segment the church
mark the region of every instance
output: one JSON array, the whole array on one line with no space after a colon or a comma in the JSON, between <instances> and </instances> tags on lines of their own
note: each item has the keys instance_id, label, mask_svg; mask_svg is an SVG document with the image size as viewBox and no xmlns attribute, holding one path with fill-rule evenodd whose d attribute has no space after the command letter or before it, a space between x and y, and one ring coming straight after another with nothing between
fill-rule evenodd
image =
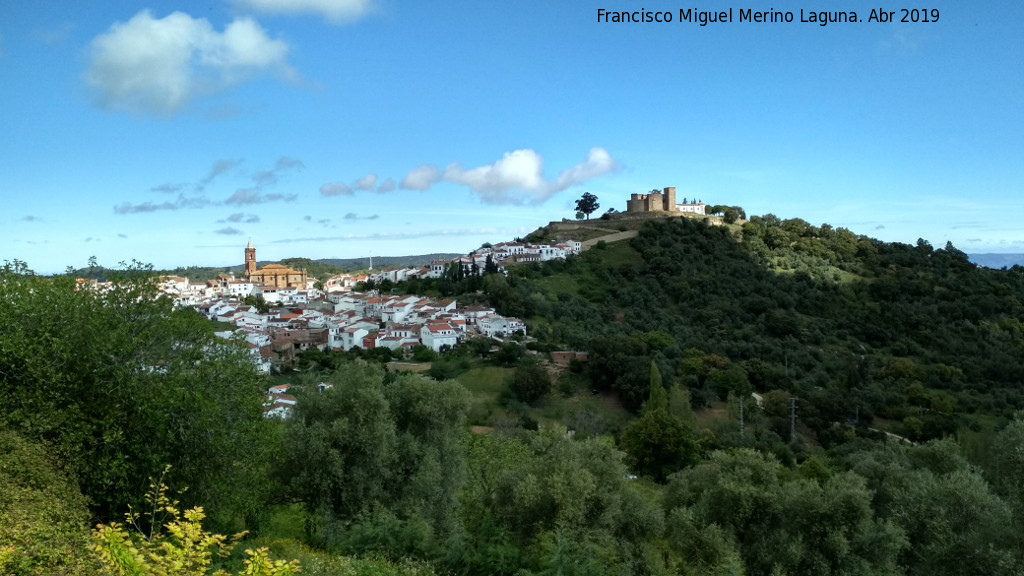
<instances>
[{"instance_id":1,"label":"church","mask_svg":"<svg viewBox=\"0 0 1024 576\"><path fill-rule=\"evenodd\" d=\"M263 288L283 289L290 288L305 290L307 286L307 274L305 270L297 271L279 264L271 264L257 270L255 249L250 240L245 250L245 278Z\"/></svg>"}]
</instances>

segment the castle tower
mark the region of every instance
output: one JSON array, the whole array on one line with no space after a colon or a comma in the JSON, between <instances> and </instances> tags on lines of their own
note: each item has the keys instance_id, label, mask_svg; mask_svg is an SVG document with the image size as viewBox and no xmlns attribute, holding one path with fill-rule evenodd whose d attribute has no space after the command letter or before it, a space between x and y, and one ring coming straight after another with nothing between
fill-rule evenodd
<instances>
[{"instance_id":1,"label":"castle tower","mask_svg":"<svg viewBox=\"0 0 1024 576\"><path fill-rule=\"evenodd\" d=\"M245 277L248 278L257 270L255 251L250 238L248 245L245 250Z\"/></svg>"},{"instance_id":2,"label":"castle tower","mask_svg":"<svg viewBox=\"0 0 1024 576\"><path fill-rule=\"evenodd\" d=\"M676 191L675 187L664 187L663 194L664 210L671 212L676 212Z\"/></svg>"},{"instance_id":3,"label":"castle tower","mask_svg":"<svg viewBox=\"0 0 1024 576\"><path fill-rule=\"evenodd\" d=\"M663 195L659 192L653 189L652 192L647 195L648 200L647 211L654 212L665 210L665 204Z\"/></svg>"}]
</instances>

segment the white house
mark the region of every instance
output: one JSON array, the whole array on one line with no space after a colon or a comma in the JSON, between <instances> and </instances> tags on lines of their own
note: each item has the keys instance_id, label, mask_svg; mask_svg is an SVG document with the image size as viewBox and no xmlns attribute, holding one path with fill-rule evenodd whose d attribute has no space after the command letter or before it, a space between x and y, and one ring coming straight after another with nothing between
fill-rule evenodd
<instances>
[{"instance_id":1,"label":"white house","mask_svg":"<svg viewBox=\"0 0 1024 576\"><path fill-rule=\"evenodd\" d=\"M705 215L705 210L706 206L702 201L697 203L692 203L676 204L676 210L680 212L690 213L702 215Z\"/></svg>"},{"instance_id":2,"label":"white house","mask_svg":"<svg viewBox=\"0 0 1024 576\"><path fill-rule=\"evenodd\" d=\"M231 280L227 282L227 294L233 297L244 298L252 294L256 287L254 282L243 280Z\"/></svg>"},{"instance_id":3,"label":"white house","mask_svg":"<svg viewBox=\"0 0 1024 576\"><path fill-rule=\"evenodd\" d=\"M349 327L340 330L335 340L331 344L332 348L341 348L346 351L348 351L357 346L362 347L363 339L369 334L369 330L364 327Z\"/></svg>"},{"instance_id":4,"label":"white house","mask_svg":"<svg viewBox=\"0 0 1024 576\"><path fill-rule=\"evenodd\" d=\"M453 347L457 345L458 341L458 335L455 328L447 323L428 323L421 328L420 339L423 345L439 353L443 346Z\"/></svg>"},{"instance_id":5,"label":"white house","mask_svg":"<svg viewBox=\"0 0 1024 576\"><path fill-rule=\"evenodd\" d=\"M428 276L430 278L443 278L449 263L442 261L433 261L430 266L430 270Z\"/></svg>"},{"instance_id":6,"label":"white house","mask_svg":"<svg viewBox=\"0 0 1024 576\"><path fill-rule=\"evenodd\" d=\"M508 318L495 314L479 319L477 325L480 332L486 336L500 338L511 336L517 331L522 331L525 336L526 329L525 324L517 318Z\"/></svg>"},{"instance_id":7,"label":"white house","mask_svg":"<svg viewBox=\"0 0 1024 576\"><path fill-rule=\"evenodd\" d=\"M470 325L477 324L481 318L483 318L495 314L495 310L493 308L476 305L474 306L470 306L460 310Z\"/></svg>"}]
</instances>

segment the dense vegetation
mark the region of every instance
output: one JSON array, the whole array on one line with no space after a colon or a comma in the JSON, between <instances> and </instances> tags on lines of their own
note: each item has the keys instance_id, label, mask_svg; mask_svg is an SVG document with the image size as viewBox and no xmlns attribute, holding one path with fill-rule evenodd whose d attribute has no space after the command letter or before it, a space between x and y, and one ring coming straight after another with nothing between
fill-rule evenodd
<instances>
[{"instance_id":1,"label":"dense vegetation","mask_svg":"<svg viewBox=\"0 0 1024 576\"><path fill-rule=\"evenodd\" d=\"M602 244L569 261L515 266L509 276L483 272L418 283L415 289L484 302L527 320L530 337L495 347L475 339L433 360L429 376L387 371L390 354L308 352L299 361L301 372L287 377L300 401L291 420L273 423L260 418L260 392L270 382L254 373L242 351L213 342L209 326L188 311L175 311L137 274L110 291L77 290L69 278L40 279L22 266L7 266L0 275L0 435L0 450L15 455L13 467L0 462L0 572L23 574L100 570L86 552L87 523L118 521L167 463L187 506L202 505L218 531L252 530L250 541L282 559L300 558L304 573L323 574L791 574L1018 574L1024 567L1024 418L1018 415L1024 404L1024 269L976 269L956 248L883 243L840 229L765 216L744 221L734 206L739 224L715 226L680 218L650 222L630 241ZM566 348L589 352L589 361L558 369L537 354ZM598 415L594 402L618 404L632 413L617 421ZM231 572L243 569L238 554L220 563ZM469 434L466 423L494 428L489 434Z\"/></svg>"},{"instance_id":2,"label":"dense vegetation","mask_svg":"<svg viewBox=\"0 0 1024 576\"><path fill-rule=\"evenodd\" d=\"M825 225L816 228L801 220L780 221L769 214L738 227L710 226L686 219L650 222L634 240L590 251L581 259L516 268L510 289L492 294L499 311L532 319L531 332L545 347L590 350L592 380L600 389L615 390L634 412L646 396L650 360L654 360L667 382L676 379L689 389L697 407L734 392L782 390L799 397L798 416L830 446L834 423L870 424L874 416L896 424L897 431L916 441L985 428L993 416L1004 421L1024 405L1022 337L1024 330L1024 267L998 271L976 268L952 245L936 250L922 240L915 246L884 243Z\"/></svg>"}]
</instances>

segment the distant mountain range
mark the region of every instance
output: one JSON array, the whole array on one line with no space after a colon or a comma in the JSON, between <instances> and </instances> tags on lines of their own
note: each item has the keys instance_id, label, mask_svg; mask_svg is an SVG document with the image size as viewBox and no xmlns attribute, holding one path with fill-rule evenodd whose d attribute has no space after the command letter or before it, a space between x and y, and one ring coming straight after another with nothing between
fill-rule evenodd
<instances>
[{"instance_id":1,"label":"distant mountain range","mask_svg":"<svg viewBox=\"0 0 1024 576\"><path fill-rule=\"evenodd\" d=\"M461 253L430 253L432 254L397 256L374 256L372 260L374 269L411 267L428 265L434 261L448 261L466 254ZM339 268L350 271L367 269L370 265L370 257L363 257L359 258L335 259L324 259L308 260L311 262ZM256 266L261 267L275 263L280 263L294 267L302 267L302 261L307 259L293 258L277 261L258 261ZM244 269L243 264L223 268L232 271L240 271Z\"/></svg>"},{"instance_id":2,"label":"distant mountain range","mask_svg":"<svg viewBox=\"0 0 1024 576\"><path fill-rule=\"evenodd\" d=\"M304 269L314 278L324 279L337 273L364 270L370 266L369 257L341 259L323 259L313 260L302 258L288 258L277 261L258 261L256 266L261 267L271 264L279 263L295 269ZM431 254L396 256L373 256L373 269L412 267L425 266L434 261L447 261L465 255L460 253L431 253ZM201 282L211 279L224 272L239 274L244 270L244 263L230 266L214 267L201 267L195 266L161 270L155 270L158 274L184 276L195 282ZM75 269L70 273L76 277L105 281L118 275L116 270L100 267Z\"/></svg>"},{"instance_id":3,"label":"distant mountain range","mask_svg":"<svg viewBox=\"0 0 1024 576\"><path fill-rule=\"evenodd\" d=\"M976 264L987 268L998 269L1005 267L1009 268L1015 265L1024 266L1024 254L986 253L988 254L967 254L970 261Z\"/></svg>"}]
</instances>

